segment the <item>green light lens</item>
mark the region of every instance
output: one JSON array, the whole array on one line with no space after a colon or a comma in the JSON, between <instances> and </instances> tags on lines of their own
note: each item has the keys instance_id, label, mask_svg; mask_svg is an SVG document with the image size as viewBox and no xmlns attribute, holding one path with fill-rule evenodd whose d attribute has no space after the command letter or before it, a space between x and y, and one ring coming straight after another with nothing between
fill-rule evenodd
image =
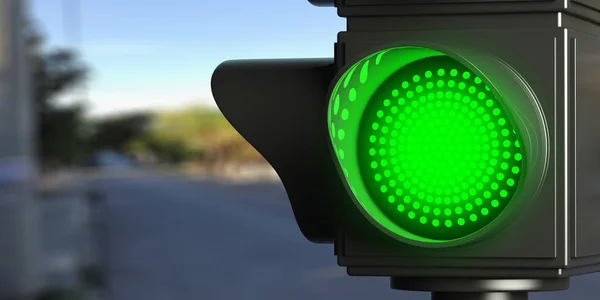
<instances>
[{"instance_id":1,"label":"green light lens","mask_svg":"<svg viewBox=\"0 0 600 300\"><path fill-rule=\"evenodd\" d=\"M399 236L417 241L436 242L460 239L482 229L501 214L515 194L526 158L520 147L518 132L512 125L505 109L485 81L455 59L431 49L409 47L390 49L378 52L360 61L347 71L337 84L332 97L329 113L331 139L346 179L363 211L385 228Z\"/></svg>"}]
</instances>

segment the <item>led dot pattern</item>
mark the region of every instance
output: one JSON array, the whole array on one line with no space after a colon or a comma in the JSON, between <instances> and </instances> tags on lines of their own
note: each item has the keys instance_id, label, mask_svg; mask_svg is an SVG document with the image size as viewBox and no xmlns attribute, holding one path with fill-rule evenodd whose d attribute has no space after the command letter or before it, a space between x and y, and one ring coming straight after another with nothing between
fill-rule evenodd
<instances>
[{"instance_id":1,"label":"led dot pattern","mask_svg":"<svg viewBox=\"0 0 600 300\"><path fill-rule=\"evenodd\" d=\"M371 204L395 225L388 228L400 228L396 233L415 240L446 241L465 237L483 228L500 215L509 204L517 189L523 170L524 156L518 134L502 104L482 78L448 55L425 55L406 64L379 82L373 89L369 98L361 98L359 94L361 89L349 83L369 85L369 75L383 62L387 49L362 60L342 78L348 84L333 91L330 107L330 124L330 133L336 154L344 173L350 176L343 159L357 159L358 168L351 174L359 177L365 190L362 197L372 201L361 201L352 180L347 181L363 207ZM352 158L345 155L346 148L335 143L348 138L344 126L354 116L358 128L352 133L355 147ZM343 101L365 101L360 110L343 107ZM358 80L351 81L352 73L358 70Z\"/></svg>"}]
</instances>

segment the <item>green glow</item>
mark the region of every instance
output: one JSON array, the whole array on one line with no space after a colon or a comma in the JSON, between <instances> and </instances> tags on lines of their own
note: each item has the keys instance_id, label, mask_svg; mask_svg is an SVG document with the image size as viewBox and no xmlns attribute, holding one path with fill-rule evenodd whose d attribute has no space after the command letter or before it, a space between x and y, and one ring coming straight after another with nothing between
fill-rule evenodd
<instances>
[{"instance_id":1,"label":"green glow","mask_svg":"<svg viewBox=\"0 0 600 300\"><path fill-rule=\"evenodd\" d=\"M419 242L443 242L463 238L480 230L500 215L509 204L518 186L526 157L520 147L518 128L514 128L502 105L503 99L498 99L482 77L447 55L431 49L416 47L402 47L383 50L367 57L355 64L340 78L333 91L328 112L330 135L335 153L359 207L379 225L398 236Z\"/></svg>"}]
</instances>

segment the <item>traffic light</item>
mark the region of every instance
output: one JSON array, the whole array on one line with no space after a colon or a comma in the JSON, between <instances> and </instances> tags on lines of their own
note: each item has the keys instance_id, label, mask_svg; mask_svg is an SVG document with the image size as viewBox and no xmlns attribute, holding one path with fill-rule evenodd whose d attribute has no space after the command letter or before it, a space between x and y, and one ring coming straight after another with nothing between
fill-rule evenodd
<instances>
[{"instance_id":1,"label":"traffic light","mask_svg":"<svg viewBox=\"0 0 600 300\"><path fill-rule=\"evenodd\" d=\"M358 0L312 1L315 5L335 4L339 16L347 18L347 30L339 33L330 59L262 60L227 61L219 66L213 74L212 87L216 103L229 121L274 167L286 188L298 225L308 240L334 244L339 266L345 267L351 276L391 276L393 288L439 291L474 292L554 290L568 288L569 277L600 270L600 187L600 89L596 83L600 70L600 3L589 0L503 0Z\"/></svg>"}]
</instances>

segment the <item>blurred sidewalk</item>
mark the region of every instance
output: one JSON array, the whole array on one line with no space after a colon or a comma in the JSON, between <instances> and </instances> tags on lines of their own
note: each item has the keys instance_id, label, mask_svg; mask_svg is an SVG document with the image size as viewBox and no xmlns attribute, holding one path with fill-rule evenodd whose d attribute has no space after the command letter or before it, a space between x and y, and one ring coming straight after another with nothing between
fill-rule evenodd
<instances>
[{"instance_id":1,"label":"blurred sidewalk","mask_svg":"<svg viewBox=\"0 0 600 300\"><path fill-rule=\"evenodd\" d=\"M98 247L93 234L93 212L89 204L85 187L74 172L61 171L45 176L39 180L38 197L37 201L41 244L42 279L44 288L41 293L40 298L57 300L66 299L95 299L95 287L87 283L90 272L98 273Z\"/></svg>"},{"instance_id":2,"label":"blurred sidewalk","mask_svg":"<svg viewBox=\"0 0 600 300\"><path fill-rule=\"evenodd\" d=\"M64 171L48 181L49 186L58 182L76 179L119 178L123 178L157 176L163 177L168 176L179 177L183 179L200 180L211 179L209 180L225 181L229 183L247 183L280 182L279 177L273 168L267 163L241 164L231 163L222 163L206 168L193 168L179 167L171 165L150 165L138 167L121 166L115 167L84 168L77 170Z\"/></svg>"},{"instance_id":3,"label":"blurred sidewalk","mask_svg":"<svg viewBox=\"0 0 600 300\"><path fill-rule=\"evenodd\" d=\"M213 174L216 178L220 178L227 181L240 183L263 182L273 182L280 181L279 177L275 170L270 165L266 163L240 164L229 163L220 165L216 168L218 171Z\"/></svg>"}]
</instances>

